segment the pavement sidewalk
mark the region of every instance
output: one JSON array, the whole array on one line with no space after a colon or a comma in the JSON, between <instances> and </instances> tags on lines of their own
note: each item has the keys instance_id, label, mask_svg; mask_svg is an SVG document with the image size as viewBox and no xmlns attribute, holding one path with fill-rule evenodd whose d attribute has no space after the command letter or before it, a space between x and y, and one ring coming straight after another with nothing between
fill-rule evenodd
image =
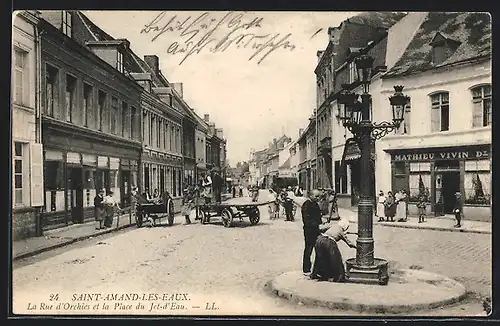
<instances>
[{"instance_id":1,"label":"pavement sidewalk","mask_svg":"<svg viewBox=\"0 0 500 326\"><path fill-rule=\"evenodd\" d=\"M76 224L66 227L60 228L53 230L45 231L43 236L29 238L12 242L12 253L13 261L24 258L36 255L40 253L68 245L75 242L87 239L92 237L109 233L123 229L135 225L135 217L130 218L129 213L119 216L119 225L118 223L118 217L115 217L111 228L105 229L96 229L98 223L94 221L81 224Z\"/></svg>"},{"instance_id":2,"label":"pavement sidewalk","mask_svg":"<svg viewBox=\"0 0 500 326\"><path fill-rule=\"evenodd\" d=\"M457 228L453 227L455 224L455 220L447 217L427 217L424 223L418 223L418 217L413 217L409 216L407 222L378 222L378 218L374 217L374 225L380 225L388 227L410 228L417 229L425 229L442 231L459 232L471 233L492 234L492 224L489 222L462 220L462 228ZM357 212L347 209L339 208L339 216L348 218L352 222L357 223Z\"/></svg>"},{"instance_id":3,"label":"pavement sidewalk","mask_svg":"<svg viewBox=\"0 0 500 326\"><path fill-rule=\"evenodd\" d=\"M96 229L98 223L94 221L82 224L76 224L66 227L45 231L43 236L29 238L12 242L12 257L13 261L36 255L40 253L65 246L75 242L81 241L93 237L106 234L136 225L135 218L127 213L120 216L118 225L118 218L114 216L113 227L106 229ZM224 202L231 197L229 194L222 194ZM175 217L176 219L180 218L178 212ZM174 211L180 211L179 208Z\"/></svg>"}]
</instances>

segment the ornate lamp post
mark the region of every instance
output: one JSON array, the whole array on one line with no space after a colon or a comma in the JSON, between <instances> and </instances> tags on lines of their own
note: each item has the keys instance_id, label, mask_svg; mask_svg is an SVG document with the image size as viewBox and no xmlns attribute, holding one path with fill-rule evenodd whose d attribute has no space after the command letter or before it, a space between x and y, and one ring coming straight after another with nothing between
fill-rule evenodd
<instances>
[{"instance_id":1,"label":"ornate lamp post","mask_svg":"<svg viewBox=\"0 0 500 326\"><path fill-rule=\"evenodd\" d=\"M392 122L383 121L377 123L371 121L370 112L371 95L369 93L369 86L371 81L372 69L374 59L366 54L355 59L358 76L363 86L363 93L359 102L357 94L352 93L344 88L337 101L341 104L340 117L344 126L350 130L361 152L360 165L360 200L358 206L358 234L356 258L350 258L345 262L348 282L386 285L388 281L387 261L380 258L374 258L373 219L373 196L372 192L373 178L371 167L371 140L378 140L399 127L404 119L404 108L410 98L402 93L403 86L394 86L395 94L389 98L392 108L393 118Z\"/></svg>"}]
</instances>

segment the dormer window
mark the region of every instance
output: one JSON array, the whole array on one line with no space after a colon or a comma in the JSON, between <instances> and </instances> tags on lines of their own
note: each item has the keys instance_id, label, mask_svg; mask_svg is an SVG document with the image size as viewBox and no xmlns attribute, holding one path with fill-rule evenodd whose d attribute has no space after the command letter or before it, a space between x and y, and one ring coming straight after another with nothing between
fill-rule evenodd
<instances>
[{"instance_id":1,"label":"dormer window","mask_svg":"<svg viewBox=\"0 0 500 326\"><path fill-rule=\"evenodd\" d=\"M72 14L68 11L63 11L62 14L62 29L63 33L69 37L72 37Z\"/></svg>"},{"instance_id":2,"label":"dormer window","mask_svg":"<svg viewBox=\"0 0 500 326\"><path fill-rule=\"evenodd\" d=\"M438 65L442 63L448 59L455 51L461 43L447 36L441 32L437 32L436 34L430 43L432 47L432 62L434 65Z\"/></svg>"},{"instance_id":3,"label":"dormer window","mask_svg":"<svg viewBox=\"0 0 500 326\"><path fill-rule=\"evenodd\" d=\"M357 79L357 73L355 63L353 60L348 66L348 82L349 84L354 83Z\"/></svg>"},{"instance_id":4,"label":"dormer window","mask_svg":"<svg viewBox=\"0 0 500 326\"><path fill-rule=\"evenodd\" d=\"M122 73L124 72L123 61L123 54L119 49L117 52L117 61L116 66L117 70L121 72Z\"/></svg>"}]
</instances>

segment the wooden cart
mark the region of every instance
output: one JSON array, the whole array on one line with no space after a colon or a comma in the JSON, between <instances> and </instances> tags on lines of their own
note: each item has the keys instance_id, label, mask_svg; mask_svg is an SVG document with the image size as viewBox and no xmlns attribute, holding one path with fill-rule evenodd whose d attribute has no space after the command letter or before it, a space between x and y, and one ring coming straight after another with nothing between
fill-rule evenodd
<instances>
[{"instance_id":1,"label":"wooden cart","mask_svg":"<svg viewBox=\"0 0 500 326\"><path fill-rule=\"evenodd\" d=\"M150 218L153 220L153 226L156 225L156 221L164 217L167 217L168 226L172 226L174 222L174 207L172 199L168 197L159 202L150 202L146 201L142 196L138 201L136 205L135 215L136 223L137 227L142 227L144 221Z\"/></svg>"},{"instance_id":2,"label":"wooden cart","mask_svg":"<svg viewBox=\"0 0 500 326\"><path fill-rule=\"evenodd\" d=\"M236 219L243 222L243 217L248 217L251 224L256 225L260 220L260 212L258 206L268 205L268 202L262 203L239 203L223 202L221 203L213 203L197 205L198 214L200 214L202 224L210 223L211 217L220 216L224 227L231 227Z\"/></svg>"}]
</instances>

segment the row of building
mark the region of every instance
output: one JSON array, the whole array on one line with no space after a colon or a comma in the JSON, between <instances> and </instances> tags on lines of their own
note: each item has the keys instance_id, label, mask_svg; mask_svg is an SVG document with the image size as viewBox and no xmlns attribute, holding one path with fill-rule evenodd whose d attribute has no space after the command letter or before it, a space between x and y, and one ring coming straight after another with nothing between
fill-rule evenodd
<instances>
[{"instance_id":1,"label":"row of building","mask_svg":"<svg viewBox=\"0 0 500 326\"><path fill-rule=\"evenodd\" d=\"M491 75L491 18L488 13L418 12L403 13L371 12L351 17L339 25L328 29L328 43L325 49L317 53L318 63L314 72L317 80L317 104L305 128L299 132L298 140L289 145L291 168L297 175L298 183L306 190L317 188L334 188L338 194L339 207L356 207L359 199L359 184L362 177L359 164L360 152L356 144L345 142L352 136L339 119L341 106L337 101L343 86L358 94L362 93L354 62L359 55L368 55L374 58L374 63L370 91L372 98L370 113L373 122L392 121L392 110L388 99L394 92L394 85L404 85L403 93L412 99L405 109L404 121L398 129L372 144L372 172L375 176L373 193L404 190L409 194L409 214L416 213L416 202L420 193L425 192L429 196L428 215L440 216L452 213L455 202L455 192L461 192L464 203L464 213L467 219L491 221L491 147L492 100Z\"/></svg>"},{"instance_id":2,"label":"row of building","mask_svg":"<svg viewBox=\"0 0 500 326\"><path fill-rule=\"evenodd\" d=\"M40 234L45 230L93 220L93 199L99 189L112 190L122 206L130 205L132 188L137 186L140 192L169 191L179 207L183 187L196 183L204 173L216 166L225 174L226 144L222 129L215 126L207 113L201 118L183 98L183 83L172 83L161 73L159 58L155 55L138 56L132 51L128 40L112 38L80 11L21 11L16 13L13 23L12 88L12 222L14 240Z\"/></svg>"}]
</instances>

